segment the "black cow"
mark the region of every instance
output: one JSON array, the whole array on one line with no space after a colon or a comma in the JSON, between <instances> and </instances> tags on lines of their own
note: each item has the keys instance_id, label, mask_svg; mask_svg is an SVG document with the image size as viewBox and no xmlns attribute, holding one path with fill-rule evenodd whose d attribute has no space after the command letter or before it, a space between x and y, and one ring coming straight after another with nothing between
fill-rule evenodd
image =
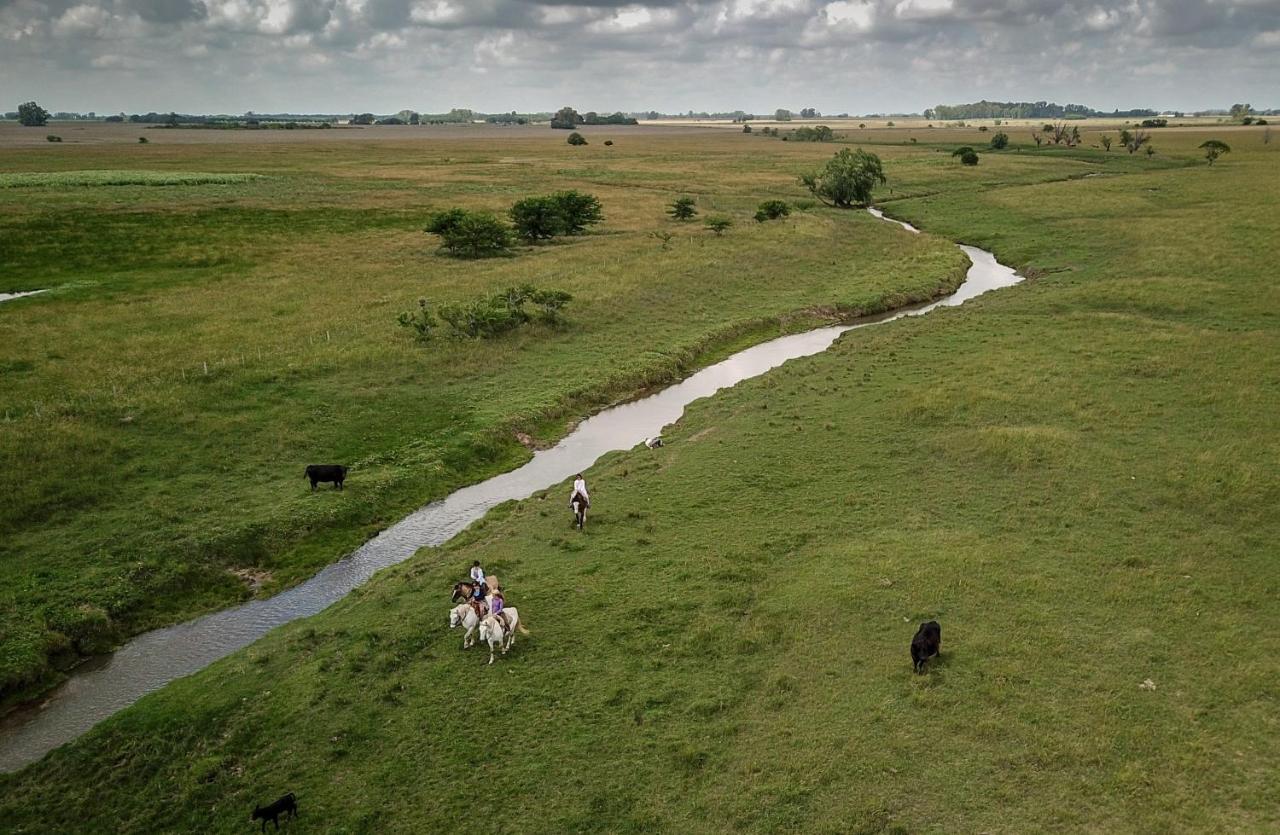
<instances>
[{"instance_id":1,"label":"black cow","mask_svg":"<svg viewBox=\"0 0 1280 835\"><path fill-rule=\"evenodd\" d=\"M344 481L348 470L347 466L332 464L327 465L310 465L306 467L305 476L311 481L311 490L315 490L318 483L325 482L333 482L338 490L342 490Z\"/></svg>"},{"instance_id":2,"label":"black cow","mask_svg":"<svg viewBox=\"0 0 1280 835\"><path fill-rule=\"evenodd\" d=\"M930 621L921 624L911 643L910 651L913 662L914 670L918 673L924 672L926 660L940 654L940 625L935 621Z\"/></svg>"},{"instance_id":3,"label":"black cow","mask_svg":"<svg viewBox=\"0 0 1280 835\"><path fill-rule=\"evenodd\" d=\"M298 815L296 796L291 792L265 807L256 805L251 817L251 821L262 820L262 830L264 833L267 820L272 820L276 830L279 830L278 817L287 812L290 820Z\"/></svg>"}]
</instances>

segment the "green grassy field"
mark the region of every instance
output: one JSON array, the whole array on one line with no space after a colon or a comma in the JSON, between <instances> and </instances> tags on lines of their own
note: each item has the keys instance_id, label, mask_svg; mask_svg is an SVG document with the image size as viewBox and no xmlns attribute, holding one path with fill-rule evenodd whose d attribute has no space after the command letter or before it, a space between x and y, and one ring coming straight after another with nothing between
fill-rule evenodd
<instances>
[{"instance_id":1,"label":"green grassy field","mask_svg":"<svg viewBox=\"0 0 1280 835\"><path fill-rule=\"evenodd\" d=\"M941 237L921 237L819 212L767 233L798 237L810 222L857 229L854 261L888 270L898 257L923 251L945 272L946 237L990 247L1004 262L1030 267L1033 280L958 308L849 335L836 348L697 404L670 433L667 448L613 454L590 472L596 509L586 533L570 531L561 491L501 507L454 542L385 572L342 602L151 696L20 774L0 779L0 815L13 830L242 831L252 805L292 789L304 809L294 831L409 832L451 830L483 808L482 831L1152 832L1273 830L1280 825L1277 603L1280 299L1269 265L1280 232L1280 166L1273 146L1241 143L1218 166L1188 165L1206 134L1168 134L1155 161L1080 152L989 156L969 172L929 148L883 147L895 189L885 208ZM443 627L449 583L475 558L501 576L533 633L492 668ZM911 675L907 647L917 621L942 622L944 656L925 677ZM736 163L784 171L815 150L768 144L769 157ZM743 226L720 257L749 276L766 250L745 255ZM669 140L716 150L725 138ZM1126 176L1070 179L1089 169Z\"/></svg>"},{"instance_id":2,"label":"green grassy field","mask_svg":"<svg viewBox=\"0 0 1280 835\"><path fill-rule=\"evenodd\" d=\"M0 290L52 288L52 292L0 308L0 464L12 474L0 517L0 705L37 693L78 656L104 649L133 632L245 598L252 580L265 595L302 579L425 501L524 459L516 430L548 439L591 408L680 375L720 351L834 317L929 297L955 284L965 260L941 240L901 241L868 216L812 210L763 226L749 221L760 199L796 195L795 175L830 149L760 157L758 143L634 131L613 147L569 148L558 133L529 131L416 133L421 139L303 141L285 146L222 134L201 145L61 145L59 153L1 144L0 239ZM575 187L600 195L607 220L596 232L480 264L441 257L422 227L430 211L458 204L504 211L517 197ZM528 281L575 294L564 330L537 329L494 342L416 345L395 318L425 296L436 302L464 300ZM666 219L664 205L681 193L696 195L703 212L730 212L739 224L724 238ZM309 494L302 467L331 460L353 466L345 494ZM676 233L665 250L651 231Z\"/></svg>"}]
</instances>

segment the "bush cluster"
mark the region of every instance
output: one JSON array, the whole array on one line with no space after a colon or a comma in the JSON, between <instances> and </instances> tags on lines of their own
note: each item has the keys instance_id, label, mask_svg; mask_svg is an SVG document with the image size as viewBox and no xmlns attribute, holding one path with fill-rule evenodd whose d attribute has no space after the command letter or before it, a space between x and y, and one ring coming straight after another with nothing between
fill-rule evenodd
<instances>
[{"instance_id":1,"label":"bush cluster","mask_svg":"<svg viewBox=\"0 0 1280 835\"><path fill-rule=\"evenodd\" d=\"M964 146L953 151L952 156L954 157L958 156L963 164L969 166L974 166L978 164L979 158L974 149L968 146Z\"/></svg>"},{"instance_id":2,"label":"bush cluster","mask_svg":"<svg viewBox=\"0 0 1280 835\"><path fill-rule=\"evenodd\" d=\"M517 235L530 242L549 239L559 235L579 235L584 233L589 226L599 223L602 219L601 205L595 196L571 190L544 196L529 197L516 202L508 212Z\"/></svg>"},{"instance_id":3,"label":"bush cluster","mask_svg":"<svg viewBox=\"0 0 1280 835\"><path fill-rule=\"evenodd\" d=\"M1008 146L1009 138L1007 134L1003 132L998 132L991 138L990 147L995 150L1002 150Z\"/></svg>"},{"instance_id":4,"label":"bush cluster","mask_svg":"<svg viewBox=\"0 0 1280 835\"><path fill-rule=\"evenodd\" d=\"M482 258L508 254L516 236L531 243L562 235L579 235L602 220L601 204L595 196L571 190L543 196L529 197L516 202L508 212L513 226L509 226L491 212L454 208L432 214L424 231L440 237L443 249L452 256L462 258Z\"/></svg>"},{"instance_id":5,"label":"bush cluster","mask_svg":"<svg viewBox=\"0 0 1280 835\"><path fill-rule=\"evenodd\" d=\"M475 339L496 337L535 321L556 326L564 321L563 310L572 299L571 294L561 290L537 288L529 283L466 303L441 304L436 312L432 311L427 299L419 299L418 310L402 312L398 318L399 324L414 331L416 340L424 342L430 341L442 322L449 326L453 337ZM536 309L532 312L526 309L527 304Z\"/></svg>"},{"instance_id":6,"label":"bush cluster","mask_svg":"<svg viewBox=\"0 0 1280 835\"><path fill-rule=\"evenodd\" d=\"M768 220L774 220L789 216L791 210L789 205L785 202L780 200L768 200L760 204L754 218L758 222L764 222Z\"/></svg>"},{"instance_id":7,"label":"bush cluster","mask_svg":"<svg viewBox=\"0 0 1280 835\"><path fill-rule=\"evenodd\" d=\"M828 142L834 140L834 134L831 128L825 125L819 125L813 127L803 126L794 130L791 135L796 141L815 142Z\"/></svg>"}]
</instances>

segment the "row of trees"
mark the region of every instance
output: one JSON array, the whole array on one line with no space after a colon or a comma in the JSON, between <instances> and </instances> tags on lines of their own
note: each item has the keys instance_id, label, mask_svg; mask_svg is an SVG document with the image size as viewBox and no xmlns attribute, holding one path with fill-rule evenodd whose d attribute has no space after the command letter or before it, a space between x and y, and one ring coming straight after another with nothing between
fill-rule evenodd
<instances>
[{"instance_id":1,"label":"row of trees","mask_svg":"<svg viewBox=\"0 0 1280 835\"><path fill-rule=\"evenodd\" d=\"M1149 117L1158 115L1153 109L1136 109L1106 113L1078 104L1059 105L1053 102L998 102L983 100L978 102L956 105L940 105L924 110L923 118L942 120L973 119L1078 119L1094 116L1108 116Z\"/></svg>"},{"instance_id":2,"label":"row of trees","mask_svg":"<svg viewBox=\"0 0 1280 835\"><path fill-rule=\"evenodd\" d=\"M635 125L639 122L634 118L619 112L603 116L591 110L584 115L578 113L573 107L563 107L553 115L550 121L550 127L554 129L567 129L571 130L580 125Z\"/></svg>"}]
</instances>

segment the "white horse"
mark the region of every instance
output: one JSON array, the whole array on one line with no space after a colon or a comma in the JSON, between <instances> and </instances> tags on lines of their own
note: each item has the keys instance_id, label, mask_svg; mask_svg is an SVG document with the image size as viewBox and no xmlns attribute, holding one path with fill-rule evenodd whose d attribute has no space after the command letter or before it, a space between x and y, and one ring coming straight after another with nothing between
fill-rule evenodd
<instances>
[{"instance_id":1,"label":"white horse","mask_svg":"<svg viewBox=\"0 0 1280 835\"><path fill-rule=\"evenodd\" d=\"M475 642L474 633L480 621L473 606L469 603L463 603L450 610L449 625L451 629L461 626L465 627L463 650L470 648Z\"/></svg>"},{"instance_id":2,"label":"white horse","mask_svg":"<svg viewBox=\"0 0 1280 835\"><path fill-rule=\"evenodd\" d=\"M515 634L517 630L526 635L531 634L520 622L517 609L513 607L505 607L502 611L507 617L510 624L510 629L505 629L499 618L491 614L482 619L479 626L479 639L489 644L490 651L489 665L494 662L496 650L500 650L504 656L514 643Z\"/></svg>"}]
</instances>

